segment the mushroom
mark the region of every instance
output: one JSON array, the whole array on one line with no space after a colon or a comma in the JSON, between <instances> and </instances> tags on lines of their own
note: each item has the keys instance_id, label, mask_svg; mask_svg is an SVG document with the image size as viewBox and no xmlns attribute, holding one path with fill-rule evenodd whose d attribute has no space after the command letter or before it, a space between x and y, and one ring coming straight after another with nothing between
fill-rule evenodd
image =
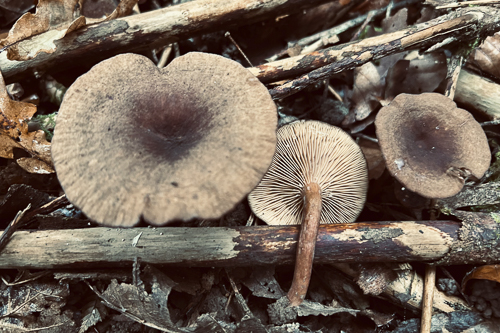
<instances>
[{"instance_id":1,"label":"mushroom","mask_svg":"<svg viewBox=\"0 0 500 333\"><path fill-rule=\"evenodd\" d=\"M285 225L302 224L297 249L295 270L292 285L287 296L292 306L298 306L305 297L310 279L319 223L349 223L355 220L364 206L368 183L368 176L366 162L360 148L350 136L339 128L317 121L299 121L281 127L277 132L278 141L275 155L269 169L259 184L249 195L249 203L254 214L268 224L277 225Z\"/></svg>"},{"instance_id":2,"label":"mushroom","mask_svg":"<svg viewBox=\"0 0 500 333\"><path fill-rule=\"evenodd\" d=\"M375 121L377 135L389 172L403 184L409 190L431 199L450 197L460 192L466 179L470 177L481 178L490 165L490 152L486 136L480 125L468 111L458 108L452 100L438 93L424 93L419 95L400 94L387 106L380 110Z\"/></svg>"},{"instance_id":3,"label":"mushroom","mask_svg":"<svg viewBox=\"0 0 500 333\"><path fill-rule=\"evenodd\" d=\"M166 68L159 69L146 57L134 54L119 55L97 64L89 72L78 78L68 90L61 105L52 143L52 154L57 175L68 199L93 220L109 226L132 226L142 218L157 226L172 220L188 220L194 218L216 218L231 209L255 187L270 165L275 150L277 118L276 108L266 88L246 69L238 63L220 56L201 53L190 53L172 61Z\"/></svg>"}]
</instances>

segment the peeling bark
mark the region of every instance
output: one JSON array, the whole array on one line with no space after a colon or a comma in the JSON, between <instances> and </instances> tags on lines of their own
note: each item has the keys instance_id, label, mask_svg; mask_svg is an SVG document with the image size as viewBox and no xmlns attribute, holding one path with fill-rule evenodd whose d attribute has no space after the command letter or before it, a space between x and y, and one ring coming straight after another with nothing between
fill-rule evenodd
<instances>
[{"instance_id":1,"label":"peeling bark","mask_svg":"<svg viewBox=\"0 0 500 333\"><path fill-rule=\"evenodd\" d=\"M414 26L407 29L370 38L354 43L349 43L328 48L321 51L286 59L255 67L250 69L261 81L266 82L276 81L299 75L301 76L269 90L274 99L279 99L293 94L319 81L324 80L333 75L362 65L368 62L393 54L417 48L426 48L446 45L456 42L462 43L473 40L482 35L494 32L500 28L500 10L492 7L476 7L471 9L460 10Z\"/></svg>"},{"instance_id":2,"label":"peeling bark","mask_svg":"<svg viewBox=\"0 0 500 333\"><path fill-rule=\"evenodd\" d=\"M50 54L40 53L36 58L26 61L9 61L6 57L6 52L0 53L0 70L8 83L14 82L34 73L45 71L56 66L59 71L78 62L94 63L120 53L135 51L168 44L183 39L210 32L252 23L278 15L283 15L298 12L305 8L313 7L328 1L326 0L239 0L225 1L197 0L161 9L89 26L69 34L62 39L55 42L57 48L55 52Z\"/></svg>"},{"instance_id":3,"label":"peeling bark","mask_svg":"<svg viewBox=\"0 0 500 333\"><path fill-rule=\"evenodd\" d=\"M145 263L191 266L244 266L293 264L300 226L260 226L256 227L213 228L135 228L127 229L95 228L66 230L16 231L0 256L0 269L12 268L29 269L103 267L131 265L136 257ZM319 228L314 259L314 263L385 262L408 262L417 261L446 265L470 263L475 264L487 264L500 263L500 225L486 213L483 219L467 217L462 228L460 222L444 221L365 222L347 224L323 225ZM133 247L133 241L141 232L137 244Z\"/></svg>"}]
</instances>

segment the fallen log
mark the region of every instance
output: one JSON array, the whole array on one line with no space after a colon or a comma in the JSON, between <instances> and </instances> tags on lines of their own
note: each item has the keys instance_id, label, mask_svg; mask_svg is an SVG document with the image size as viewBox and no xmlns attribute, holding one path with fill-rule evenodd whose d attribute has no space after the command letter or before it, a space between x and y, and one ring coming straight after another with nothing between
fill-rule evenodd
<instances>
[{"instance_id":1,"label":"fallen log","mask_svg":"<svg viewBox=\"0 0 500 333\"><path fill-rule=\"evenodd\" d=\"M117 229L100 227L96 228L61 230L17 231L0 255L0 268L42 269L124 266L131 265L136 258L145 263L190 266L244 266L290 264L294 262L299 226L258 226L254 227L212 228L191 228L177 227ZM500 225L495 222L496 216L478 213L463 213L463 222L440 221L363 222L348 224L322 225L319 232L314 263L365 262L425 262L438 265L500 263Z\"/></svg>"}]
</instances>

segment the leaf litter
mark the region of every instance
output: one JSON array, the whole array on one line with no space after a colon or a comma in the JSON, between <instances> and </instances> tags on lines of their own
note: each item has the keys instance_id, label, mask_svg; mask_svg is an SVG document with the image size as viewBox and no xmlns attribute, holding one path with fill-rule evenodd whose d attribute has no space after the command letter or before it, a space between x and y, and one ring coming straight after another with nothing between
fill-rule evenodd
<instances>
[{"instance_id":1,"label":"leaf litter","mask_svg":"<svg viewBox=\"0 0 500 333\"><path fill-rule=\"evenodd\" d=\"M47 277L19 285L2 285L3 316L3 328L18 329L49 327L46 332L83 332L110 327L119 331L117 327L139 327L170 332L245 332L250 330L272 332L318 332L328 326L332 332L349 327L368 332L382 326L387 332L415 325L414 318L404 321L396 315L395 307L388 302L381 306L370 306L370 301L377 303L327 269L321 269L321 282L313 281L308 300L298 309L288 309L284 295L289 283L290 270L281 266L262 268L236 268L227 275L215 268L192 269L188 268L157 268L147 264L141 272L136 266L131 273L71 273L71 279L63 278L67 273L56 273L55 280ZM426 91L439 91L447 70L447 52L404 53L386 57L330 79L330 87L338 93L335 104L327 97L329 87L320 85L278 102L280 110L303 119L320 116L330 108L342 109L334 121L340 124L349 108L351 118L343 123L363 138L358 140L366 155L374 190L368 208L378 220L387 220L392 217L412 216L413 212L399 202L393 188L402 186L393 183L385 171L384 161L374 135L372 123L378 109L402 92L417 94ZM20 60L36 58L41 53L56 52L58 40L89 25L128 14L137 1L122 1L114 13L94 20L83 15L86 1L40 0L35 14L27 12L12 28L7 38L1 41L11 59ZM26 170L41 173L53 172L47 135L51 132L50 123L56 113L39 113L33 104L11 100L3 83L0 89L0 157L14 161ZM489 179L478 182L468 182L463 191L453 197L436 202L442 212L466 210L481 212L497 212L499 201L497 180L498 166L493 162ZM498 55L498 34L489 38L473 54L475 65L494 77ZM403 9L381 20L370 23L366 31L393 32L407 27L409 22L414 22L413 12ZM218 43L226 46L219 53L237 58L234 52L214 34L197 40L198 46L182 41L176 46L181 52L201 46L205 52ZM59 105L65 90L64 86L55 86L59 80L46 76L44 80L55 93L49 103ZM432 18L433 11L428 7L422 9L422 17ZM31 131L27 127L35 122L43 124L43 129ZM139 233L131 246L140 246L142 241ZM453 324L457 320L447 315L442 321ZM15 149L21 149L29 155L19 157ZM246 43L241 32L236 35L239 42ZM427 200L422 209L424 216L430 205ZM144 1L151 9L157 1ZM488 302L492 317L496 307ZM227 221L222 219L214 224L224 226ZM134 276L132 282L120 276ZM71 301L69 296L76 294L78 299ZM493 147L498 138L491 137ZM366 211L360 218L368 220ZM89 295L89 286L95 293ZM363 327L365 319L369 324ZM287 45L284 50L293 48Z\"/></svg>"}]
</instances>

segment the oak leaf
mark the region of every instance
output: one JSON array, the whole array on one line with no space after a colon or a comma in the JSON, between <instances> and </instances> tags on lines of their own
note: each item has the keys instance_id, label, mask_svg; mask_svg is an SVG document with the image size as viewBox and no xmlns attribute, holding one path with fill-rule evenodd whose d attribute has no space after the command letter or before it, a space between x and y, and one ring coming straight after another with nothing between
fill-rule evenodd
<instances>
[{"instance_id":1,"label":"oak leaf","mask_svg":"<svg viewBox=\"0 0 500 333\"><path fill-rule=\"evenodd\" d=\"M480 69L485 72L495 77L500 79L500 31L491 36L487 37L481 45L472 52L471 57L471 62Z\"/></svg>"},{"instance_id":2,"label":"oak leaf","mask_svg":"<svg viewBox=\"0 0 500 333\"><path fill-rule=\"evenodd\" d=\"M36 106L29 103L14 101L9 96L3 78L0 74L0 157L10 159L14 159L14 148L19 148L24 150L32 156L20 158L16 161L22 168L29 172L45 174L55 172L52 165L50 149L50 143L46 140L45 133L41 130L30 132L28 130L28 122L33 116L37 110Z\"/></svg>"}]
</instances>

